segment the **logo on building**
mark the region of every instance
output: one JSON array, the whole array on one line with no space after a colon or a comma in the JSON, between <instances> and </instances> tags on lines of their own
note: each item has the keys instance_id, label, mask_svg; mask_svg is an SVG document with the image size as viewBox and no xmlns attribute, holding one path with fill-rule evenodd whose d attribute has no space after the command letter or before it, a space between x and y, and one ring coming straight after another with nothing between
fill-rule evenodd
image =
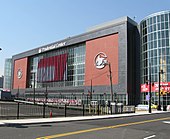
<instances>
[{"instance_id":1,"label":"logo on building","mask_svg":"<svg viewBox=\"0 0 170 139\"><path fill-rule=\"evenodd\" d=\"M107 58L106 60L107 56L104 52L99 52L95 57L94 61L95 59L95 66L97 69L101 69L105 67L107 63Z\"/></svg>"},{"instance_id":2,"label":"logo on building","mask_svg":"<svg viewBox=\"0 0 170 139\"><path fill-rule=\"evenodd\" d=\"M23 75L23 74L21 69L20 68L17 72L17 75L18 79L21 79Z\"/></svg>"}]
</instances>

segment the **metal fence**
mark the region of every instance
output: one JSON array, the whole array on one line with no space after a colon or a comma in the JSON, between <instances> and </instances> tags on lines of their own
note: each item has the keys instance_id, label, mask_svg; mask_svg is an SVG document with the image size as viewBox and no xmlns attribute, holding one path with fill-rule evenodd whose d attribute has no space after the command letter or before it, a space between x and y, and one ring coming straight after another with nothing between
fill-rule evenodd
<instances>
[{"instance_id":1,"label":"metal fence","mask_svg":"<svg viewBox=\"0 0 170 139\"><path fill-rule=\"evenodd\" d=\"M0 119L17 119L34 118L38 118L57 117L62 117L81 116L99 115L103 115L117 113L130 112L134 112L133 110L127 109L124 110L123 106L119 106L117 107L113 106L91 105L79 105L71 106L64 104L66 105L53 105L42 103L37 104L39 103L33 104L35 103L15 102L0 102Z\"/></svg>"}]
</instances>

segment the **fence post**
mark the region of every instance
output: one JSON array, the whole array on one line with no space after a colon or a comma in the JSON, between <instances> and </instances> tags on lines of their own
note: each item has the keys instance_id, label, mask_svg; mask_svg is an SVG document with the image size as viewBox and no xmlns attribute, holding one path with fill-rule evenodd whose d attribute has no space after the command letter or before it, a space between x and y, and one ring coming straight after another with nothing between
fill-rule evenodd
<instances>
[{"instance_id":1,"label":"fence post","mask_svg":"<svg viewBox=\"0 0 170 139\"><path fill-rule=\"evenodd\" d=\"M18 101L17 110L17 119L19 119L19 103Z\"/></svg>"},{"instance_id":2,"label":"fence post","mask_svg":"<svg viewBox=\"0 0 170 139\"><path fill-rule=\"evenodd\" d=\"M65 118L67 115L66 116L67 113L67 109L66 111L67 107L67 104L65 104L65 110L64 108L65 112Z\"/></svg>"},{"instance_id":3,"label":"fence post","mask_svg":"<svg viewBox=\"0 0 170 139\"><path fill-rule=\"evenodd\" d=\"M45 104L44 102L43 109L43 118L45 118Z\"/></svg>"},{"instance_id":4,"label":"fence post","mask_svg":"<svg viewBox=\"0 0 170 139\"><path fill-rule=\"evenodd\" d=\"M98 116L100 111L99 105L98 103Z\"/></svg>"},{"instance_id":5,"label":"fence post","mask_svg":"<svg viewBox=\"0 0 170 139\"><path fill-rule=\"evenodd\" d=\"M83 106L83 115L84 117L84 112L85 108L84 107L84 103Z\"/></svg>"}]
</instances>

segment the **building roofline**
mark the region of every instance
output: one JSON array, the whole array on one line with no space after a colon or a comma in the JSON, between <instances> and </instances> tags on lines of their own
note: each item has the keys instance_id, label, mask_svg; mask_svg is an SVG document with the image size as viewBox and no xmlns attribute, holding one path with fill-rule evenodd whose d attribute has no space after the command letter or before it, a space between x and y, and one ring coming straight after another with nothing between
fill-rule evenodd
<instances>
[{"instance_id":1,"label":"building roofline","mask_svg":"<svg viewBox=\"0 0 170 139\"><path fill-rule=\"evenodd\" d=\"M170 10L164 10L166 11L162 11L151 14L145 17L140 23L141 23L149 18L153 17L154 16L160 15L168 13L170 13Z\"/></svg>"},{"instance_id":2,"label":"building roofline","mask_svg":"<svg viewBox=\"0 0 170 139\"><path fill-rule=\"evenodd\" d=\"M107 28L113 26L120 25L120 24L128 21L129 22L137 26L138 24L133 20L127 16L123 16L125 17L121 17L117 19L111 21L105 22L101 24L96 25L88 28L87 31L88 32L96 31L99 30Z\"/></svg>"},{"instance_id":3,"label":"building roofline","mask_svg":"<svg viewBox=\"0 0 170 139\"><path fill-rule=\"evenodd\" d=\"M22 52L18 54L12 56L12 59L18 58L18 55L26 53L30 53L35 50L50 46L54 45L58 43L58 44L64 42L73 40L84 36L98 31L103 30L116 26L123 24L126 22L129 22L134 25L137 26L138 24L133 20L127 16L125 16L120 18L107 22L106 22L102 24L97 25L91 28L87 31L84 33L70 37L68 37L64 39L57 41L44 45L38 47L24 52ZM64 46L68 46L67 44ZM62 47L57 47L60 48Z\"/></svg>"}]
</instances>

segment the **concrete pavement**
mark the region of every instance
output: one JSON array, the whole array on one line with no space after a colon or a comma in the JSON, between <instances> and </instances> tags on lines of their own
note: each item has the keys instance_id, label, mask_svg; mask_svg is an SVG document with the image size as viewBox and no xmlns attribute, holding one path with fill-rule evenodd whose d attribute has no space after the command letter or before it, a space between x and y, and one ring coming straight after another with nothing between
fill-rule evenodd
<instances>
[{"instance_id":1,"label":"concrete pavement","mask_svg":"<svg viewBox=\"0 0 170 139\"><path fill-rule=\"evenodd\" d=\"M134 113L119 114L107 115L91 116L87 116L71 117L63 117L57 118L59 117L55 118L45 118L29 119L23 119L7 120L0 120L0 126L4 126L18 124L24 125L31 124L36 124L49 123L62 122L79 121L87 120L100 119L114 118L123 117L134 116L145 115L152 114L165 113L170 112L170 111L160 111L154 110L156 111L152 111L152 113L148 113L148 111L137 111Z\"/></svg>"}]
</instances>

